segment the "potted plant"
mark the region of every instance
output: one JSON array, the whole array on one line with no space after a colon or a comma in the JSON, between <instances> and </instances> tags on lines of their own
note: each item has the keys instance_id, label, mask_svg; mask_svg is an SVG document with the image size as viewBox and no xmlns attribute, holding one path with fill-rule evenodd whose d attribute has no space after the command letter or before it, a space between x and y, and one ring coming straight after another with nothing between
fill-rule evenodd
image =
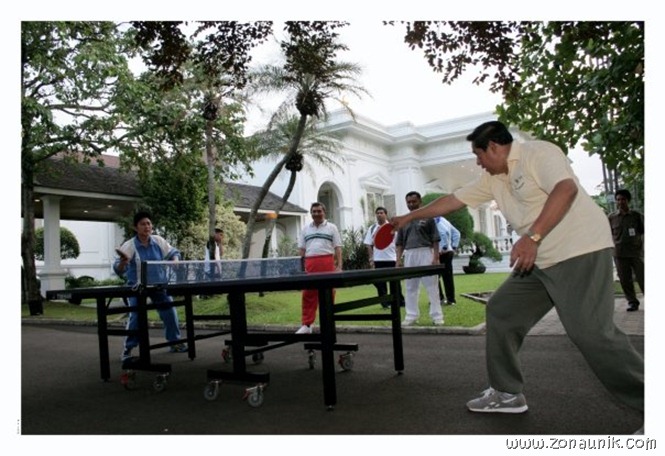
<instances>
[{"instance_id":1,"label":"potted plant","mask_svg":"<svg viewBox=\"0 0 665 456\"><path fill-rule=\"evenodd\" d=\"M478 232L473 232L472 236L469 240L474 248L473 252L470 257L468 265L463 267L463 271L468 274L474 274L483 273L486 271L486 267L481 260L482 257L487 257L494 261L500 261L502 257L501 253L495 248L493 243L485 234Z\"/></svg>"}]
</instances>

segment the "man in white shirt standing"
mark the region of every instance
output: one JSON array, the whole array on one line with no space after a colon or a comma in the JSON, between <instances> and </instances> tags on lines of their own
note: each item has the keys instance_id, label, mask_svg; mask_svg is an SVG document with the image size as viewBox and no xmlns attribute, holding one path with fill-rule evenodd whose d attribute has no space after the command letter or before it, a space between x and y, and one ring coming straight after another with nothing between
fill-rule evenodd
<instances>
[{"instance_id":1,"label":"man in white shirt standing","mask_svg":"<svg viewBox=\"0 0 665 456\"><path fill-rule=\"evenodd\" d=\"M209 240L206 244L205 260L209 261L212 259L217 260L221 260L223 253L223 248L222 244L223 238L223 229L219 228L215 228L215 232L212 244Z\"/></svg>"},{"instance_id":2,"label":"man in white shirt standing","mask_svg":"<svg viewBox=\"0 0 665 456\"><path fill-rule=\"evenodd\" d=\"M399 226L395 242L397 260L401 259L403 254L403 266L408 267L431 265L439 265L439 258L438 254L440 237L434 219L415 220L407 224ZM425 287L430 303L429 314L435 327L444 325L444 319L437 288L438 275L412 278L405 281L406 291L406 311L402 326L412 326L417 322L420 312L418 303L420 283ZM415 211L420 207L422 200L420 193L411 190L405 197L407 208L411 211Z\"/></svg>"},{"instance_id":3,"label":"man in white shirt standing","mask_svg":"<svg viewBox=\"0 0 665 456\"><path fill-rule=\"evenodd\" d=\"M336 226L332 223L326 220L326 209L323 203L315 202L311 204L310 213L313 221L304 227L299 236L298 243L300 254L304 259L305 273L342 271L342 242L340 234ZM317 289L302 290L302 325L296 334L311 334L319 303Z\"/></svg>"},{"instance_id":4,"label":"man in white shirt standing","mask_svg":"<svg viewBox=\"0 0 665 456\"><path fill-rule=\"evenodd\" d=\"M439 293L441 304L456 305L454 278L453 271L453 260L455 252L459 245L460 237L460 233L445 217L439 216L434 218L441 238L439 245L439 262L446 267L441 274L441 279L438 283ZM443 283L443 290L441 284L441 280Z\"/></svg>"},{"instance_id":5,"label":"man in white shirt standing","mask_svg":"<svg viewBox=\"0 0 665 456\"><path fill-rule=\"evenodd\" d=\"M374 269L396 267L396 257L395 236L387 248L381 249L376 248L374 244L374 239L380 227L387 223L387 210L383 207L377 207L375 211L376 223L369 227L364 240L368 252L370 267ZM387 282L374 283L379 297L387 295ZM385 302L380 303L384 309L390 309L390 304ZM400 303L404 306L404 299L400 289Z\"/></svg>"},{"instance_id":6,"label":"man in white shirt standing","mask_svg":"<svg viewBox=\"0 0 665 456\"><path fill-rule=\"evenodd\" d=\"M221 263L219 263L223 255L223 247L222 243L223 239L223 229L219 228L215 228L215 233L212 241L206 242L206 246L204 254L206 274L206 278L210 281L221 278ZM199 299L208 299L212 297L212 295L200 295Z\"/></svg>"}]
</instances>

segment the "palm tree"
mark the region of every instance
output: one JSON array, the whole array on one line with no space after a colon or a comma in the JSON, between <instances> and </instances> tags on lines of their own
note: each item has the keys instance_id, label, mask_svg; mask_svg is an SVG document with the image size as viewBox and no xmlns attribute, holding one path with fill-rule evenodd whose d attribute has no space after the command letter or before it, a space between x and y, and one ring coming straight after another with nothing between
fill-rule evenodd
<instances>
[{"instance_id":1,"label":"palm tree","mask_svg":"<svg viewBox=\"0 0 665 456\"><path fill-rule=\"evenodd\" d=\"M253 87L258 92L270 92L279 91L287 93L287 99L281 106L294 104L299 114L295 129L282 159L278 161L262 187L258 197L251 208L243 248L243 258L248 258L258 208L267 194L272 184L284 167L289 163L289 169L302 168L302 153L299 153L299 148L310 118L324 119L326 112L325 101L329 99L336 100L346 107L346 102L341 98L348 94L360 95L366 91L355 82L356 76L360 74L360 67L355 64L336 61L336 52L348 49L337 41L338 36L334 29L347 24L335 22L287 22L286 27L290 35L289 40L281 43L286 59L284 66L267 65L261 68L253 75Z\"/></svg>"},{"instance_id":2,"label":"palm tree","mask_svg":"<svg viewBox=\"0 0 665 456\"><path fill-rule=\"evenodd\" d=\"M234 123L238 118L235 105L243 101L240 91L245 88L252 49L265 41L272 33L272 21L247 22L231 21L195 21L191 24L179 21L133 21L137 43L145 49L144 60L161 78L163 88L168 89L181 85L189 85L191 90L195 92L201 108L200 113L205 123L205 149L203 158L207 168L208 214L208 239L212 241L216 224L216 210L219 174L223 170L227 170L237 162L246 160L244 147L238 147L240 143Z\"/></svg>"},{"instance_id":3,"label":"palm tree","mask_svg":"<svg viewBox=\"0 0 665 456\"><path fill-rule=\"evenodd\" d=\"M276 223L277 217L291 195L299 172L303 169L313 176L312 161L329 169L336 168L341 170L340 162L345 159L337 154L340 148L339 135L321 129L317 121L310 117L304 131L297 151L283 167L290 172L290 178L281 200L281 205L275 212L276 217L270 220L266 229L267 235L263 246L262 257L267 258L271 241L271 234ZM297 115L281 110L274 116L269 128L256 134L258 141L258 147L264 157L277 157L287 154L290 142L294 136L298 127L299 119Z\"/></svg>"}]
</instances>

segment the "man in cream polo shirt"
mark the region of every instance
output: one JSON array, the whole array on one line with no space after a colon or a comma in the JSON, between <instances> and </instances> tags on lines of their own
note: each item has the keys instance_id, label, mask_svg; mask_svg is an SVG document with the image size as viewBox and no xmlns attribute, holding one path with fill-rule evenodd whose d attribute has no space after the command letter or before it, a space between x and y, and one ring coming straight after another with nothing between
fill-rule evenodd
<instances>
[{"instance_id":1,"label":"man in cream polo shirt","mask_svg":"<svg viewBox=\"0 0 665 456\"><path fill-rule=\"evenodd\" d=\"M606 216L579 184L567 158L556 145L543 141L515 143L507 127L496 120L478 126L468 137L478 165L485 170L477 180L417 210L391 220L398 228L414 220L444 215L467 205L473 207L494 200L507 220L521 236L511 249L510 264L514 271L491 297L486 307L486 353L489 387L481 396L467 403L468 410L476 412L522 413L528 409L522 390L524 383L518 355L524 338L530 330L551 308L555 308L568 335L582 353L591 368L606 388L622 402L640 411L644 411L644 360L614 323L614 301L612 259L613 243Z\"/></svg>"},{"instance_id":2,"label":"man in cream polo shirt","mask_svg":"<svg viewBox=\"0 0 665 456\"><path fill-rule=\"evenodd\" d=\"M306 273L342 271L342 242L340 234L336 226L332 223L326 220L326 210L324 204L319 202L311 203L310 214L313 221L304 227L299 236L298 243L300 254L304 259L304 265ZM318 290L314 289L302 290L302 327L295 332L299 334L312 334L312 325L315 320L318 307Z\"/></svg>"}]
</instances>

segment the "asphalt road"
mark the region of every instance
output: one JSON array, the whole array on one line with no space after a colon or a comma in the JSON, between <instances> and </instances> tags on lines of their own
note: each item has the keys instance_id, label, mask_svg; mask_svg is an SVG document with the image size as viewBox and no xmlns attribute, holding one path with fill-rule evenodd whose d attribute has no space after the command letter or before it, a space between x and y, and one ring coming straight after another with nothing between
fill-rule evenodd
<instances>
[{"instance_id":1,"label":"asphalt road","mask_svg":"<svg viewBox=\"0 0 665 456\"><path fill-rule=\"evenodd\" d=\"M338 342L359 342L352 370L336 374L338 403L332 412L324 407L320 367L309 368L306 352L300 344L266 352L263 364L248 364L253 370L270 372L271 378L261 407L251 407L242 398L246 384L223 384L216 400L206 400L203 393L207 382L206 369L231 369L220 357L223 342L220 337L197 342L198 358L190 361L185 354L169 354L164 350L153 351L154 362L172 363L172 373L163 392L155 392L152 385L155 375L146 371L137 373L136 389L126 390L120 383L120 363L116 356L121 350L122 338L111 338L112 378L107 383L100 380L95 328L82 326L32 325L23 323L21 330L21 406L18 434L24 436L186 435L359 436L433 436L628 435L643 425L642 414L625 407L609 395L588 367L580 353L565 335L527 336L522 355L529 411L519 415L478 414L467 411L464 403L486 388L484 345L483 335L404 334L405 369L401 376L393 372L391 336L384 334L338 334ZM638 351L644 352L644 336L630 336ZM160 340L160 331L151 334L155 342Z\"/></svg>"}]
</instances>

